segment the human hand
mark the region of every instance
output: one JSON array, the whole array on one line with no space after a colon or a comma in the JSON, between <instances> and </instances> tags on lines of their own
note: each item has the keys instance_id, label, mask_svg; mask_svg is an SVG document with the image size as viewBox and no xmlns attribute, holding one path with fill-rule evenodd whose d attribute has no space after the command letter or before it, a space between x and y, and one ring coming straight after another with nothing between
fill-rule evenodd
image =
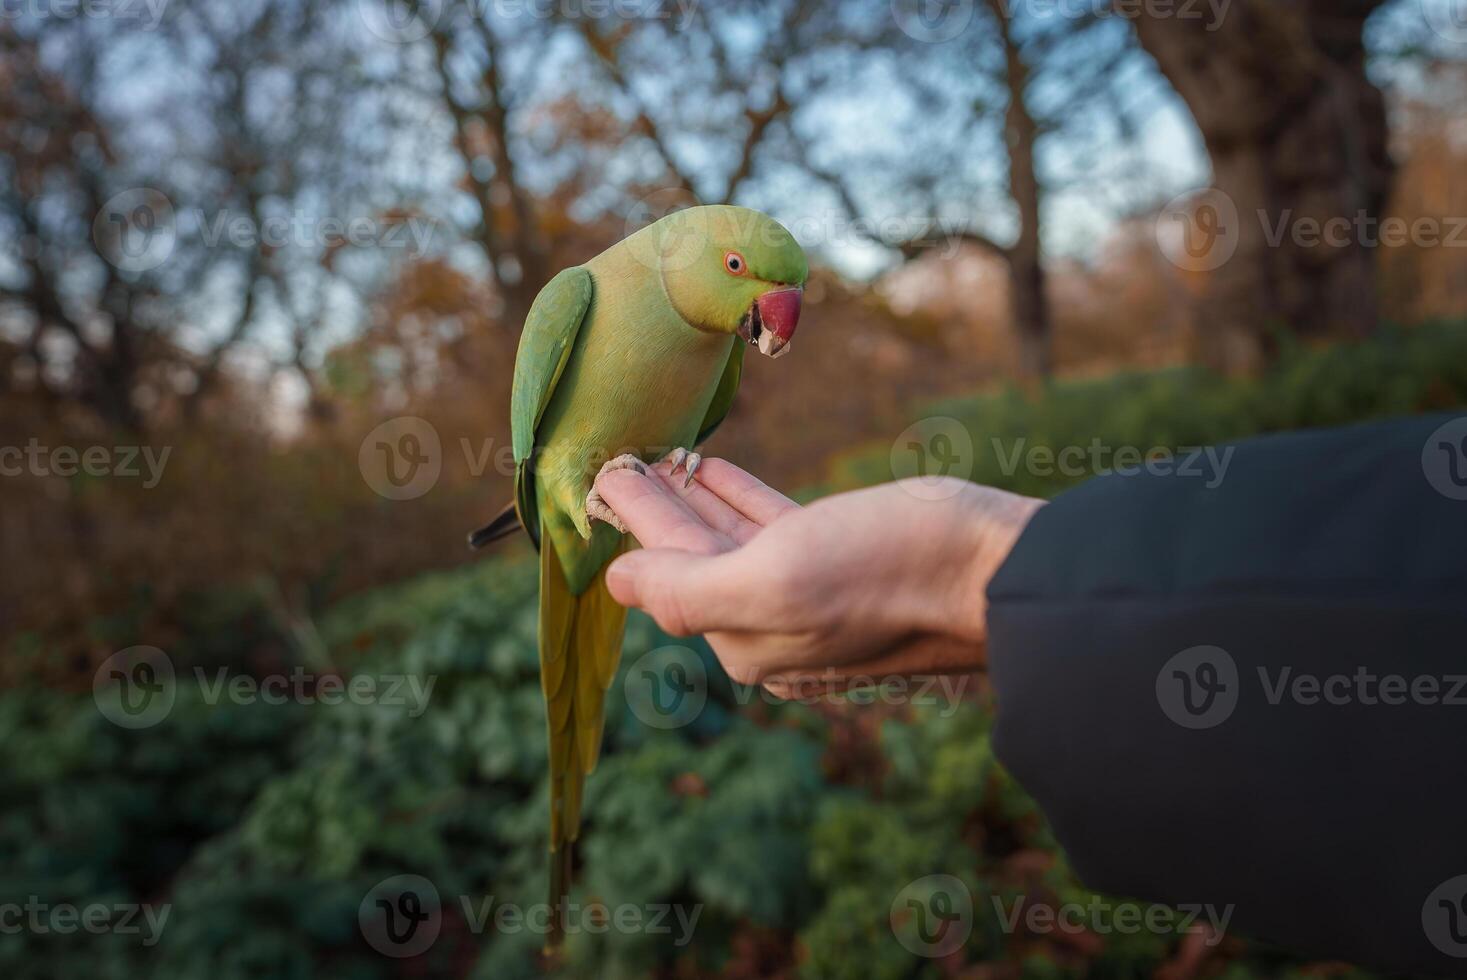
<instances>
[{"instance_id":1,"label":"human hand","mask_svg":"<svg viewBox=\"0 0 1467 980\"><path fill-rule=\"evenodd\" d=\"M600 475L596 489L644 547L618 558L608 570L607 584L616 601L646 609L664 630L675 635L705 634L732 679L786 694L817 676L826 681L971 671L984 665L986 638L986 587L1041 501L955 480L950 494L924 493L921 499L898 482L832 496L803 508L733 464L705 458L695 481L685 489L664 460L644 475L625 469Z\"/></svg>"}]
</instances>

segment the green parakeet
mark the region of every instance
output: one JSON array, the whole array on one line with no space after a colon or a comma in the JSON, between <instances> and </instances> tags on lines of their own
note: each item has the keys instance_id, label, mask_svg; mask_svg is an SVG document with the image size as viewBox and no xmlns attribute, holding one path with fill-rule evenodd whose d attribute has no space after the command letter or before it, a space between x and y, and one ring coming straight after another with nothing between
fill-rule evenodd
<instances>
[{"instance_id":1,"label":"green parakeet","mask_svg":"<svg viewBox=\"0 0 1467 980\"><path fill-rule=\"evenodd\" d=\"M701 458L687 450L700 444L726 417L739 383L745 343L772 357L784 352L797 325L808 262L788 230L761 212L729 206L706 206L679 211L629 236L583 265L561 271L539 292L525 322L515 365L511 413L517 491L514 504L470 539L476 547L524 527L540 550L539 653L549 735L550 777L550 892L553 946L563 929L563 900L570 883L573 844L579 834L583 780L596 766L602 737L604 698L618 666L626 610L613 601L604 584L604 568L625 546L618 520L591 491L602 464L634 465L670 454L691 481Z\"/></svg>"}]
</instances>

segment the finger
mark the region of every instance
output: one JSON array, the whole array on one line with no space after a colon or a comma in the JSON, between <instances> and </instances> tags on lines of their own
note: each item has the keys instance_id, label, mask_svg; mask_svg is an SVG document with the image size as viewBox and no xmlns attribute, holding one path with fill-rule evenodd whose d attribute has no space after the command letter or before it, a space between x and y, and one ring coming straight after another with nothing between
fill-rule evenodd
<instances>
[{"instance_id":1,"label":"finger","mask_svg":"<svg viewBox=\"0 0 1467 980\"><path fill-rule=\"evenodd\" d=\"M703 470L700 466L699 478L685 486L682 478L672 471L670 460L663 460L653 466L652 470L668 488L708 525L738 544L743 544L759 532L760 527L700 482Z\"/></svg>"},{"instance_id":2,"label":"finger","mask_svg":"<svg viewBox=\"0 0 1467 980\"><path fill-rule=\"evenodd\" d=\"M627 469L606 472L596 477L595 486L602 497L644 548L672 548L708 555L731 549L733 542L709 526L673 493L663 480Z\"/></svg>"},{"instance_id":3,"label":"finger","mask_svg":"<svg viewBox=\"0 0 1467 980\"><path fill-rule=\"evenodd\" d=\"M981 647L946 635L923 633L907 637L893 647L857 662L812 668L788 667L769 671L761 682L772 693L787 699L805 694L824 694L896 682L913 694L928 693L956 697L978 689L980 673L984 666Z\"/></svg>"},{"instance_id":4,"label":"finger","mask_svg":"<svg viewBox=\"0 0 1467 980\"><path fill-rule=\"evenodd\" d=\"M755 627L758 617L757 588L748 587L733 555L708 555L667 548L632 551L618 558L607 569L606 584L614 599L622 605L639 607L649 613L667 633L682 636L728 630L747 630Z\"/></svg>"},{"instance_id":5,"label":"finger","mask_svg":"<svg viewBox=\"0 0 1467 980\"><path fill-rule=\"evenodd\" d=\"M704 458L696 479L716 495L756 524L763 527L788 511L799 509L799 505L781 493L769 487L736 465L719 458Z\"/></svg>"}]
</instances>

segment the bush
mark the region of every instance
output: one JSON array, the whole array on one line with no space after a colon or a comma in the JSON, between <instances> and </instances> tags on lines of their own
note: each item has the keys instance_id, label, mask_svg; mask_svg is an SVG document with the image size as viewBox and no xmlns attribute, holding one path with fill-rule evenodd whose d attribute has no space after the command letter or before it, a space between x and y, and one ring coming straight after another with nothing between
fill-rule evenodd
<instances>
[{"instance_id":1,"label":"bush","mask_svg":"<svg viewBox=\"0 0 1467 980\"><path fill-rule=\"evenodd\" d=\"M1029 935L1004 923L1014 903L1088 902L1034 804L993 759L982 701L885 711L841 703L772 706L729 683L702 642L672 640L639 614L630 619L621 670L608 698L604 762L589 782L576 901L584 906L676 906L699 917L690 943L677 930L576 930L560 962L545 963L535 931L484 918L485 909L544 901L546 743L535 648L535 565L521 549L455 572L433 574L345 600L319 620L319 642L296 655L286 637L268 636L269 670L433 680L425 704L217 704L192 668L258 664L258 606L224 597L200 610L200 631L176 646L177 702L161 724L130 732L105 721L87 690L67 694L31 683L0 694L0 903L146 904L170 908L156 946L135 935L23 932L0 946L6 976L313 977L725 976L949 976L981 961L1007 977L1149 976L1175 955L1181 936ZM1295 427L1467 404L1467 330L1445 326L1388 334L1370 345L1291 354L1266 378L1236 382L1185 369L1054 386L1036 398L1007 393L930 405L927 412L959 418L977 437L1046 445L1188 445ZM406 873L429 879L441 897L440 936L421 956L398 961L371 946L357 916L378 883ZM956 877L972 898L973 931L965 944L940 960L916 956L900 898L935 873ZM691 724L665 731L639 718L633 670L667 646L708 677L708 704ZM1214 961L1223 976L1286 975L1304 964L1231 938ZM889 478L889 448L873 445L834 462L829 488ZM1003 470L993 455L978 455L974 478L1031 493L1053 493L1071 480ZM220 628L232 608L249 629Z\"/></svg>"},{"instance_id":2,"label":"bush","mask_svg":"<svg viewBox=\"0 0 1467 980\"><path fill-rule=\"evenodd\" d=\"M1059 450L1068 446L1089 447L1094 439L1104 446L1170 449L1212 445L1266 432L1338 425L1378 418L1452 409L1467 405L1467 327L1460 323L1440 323L1408 329L1390 329L1368 343L1290 350L1261 378L1230 379L1190 366L1145 373L1125 373L1094 380L1054 383L1036 396L1011 389L997 394L940 401L923 406L918 417L950 417L962 425L973 441L971 480L1030 495L1049 496L1086 478L1089 474L1039 473L1010 465L1016 448ZM833 458L826 483L808 496L893 479L890 444L882 443L854 448Z\"/></svg>"}]
</instances>

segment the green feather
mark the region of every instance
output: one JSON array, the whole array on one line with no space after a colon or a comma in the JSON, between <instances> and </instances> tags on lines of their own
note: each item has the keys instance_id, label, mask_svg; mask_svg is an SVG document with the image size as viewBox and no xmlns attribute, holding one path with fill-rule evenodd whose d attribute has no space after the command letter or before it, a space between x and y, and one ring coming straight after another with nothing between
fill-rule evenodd
<instances>
[{"instance_id":1,"label":"green feather","mask_svg":"<svg viewBox=\"0 0 1467 980\"><path fill-rule=\"evenodd\" d=\"M713 432L730 411L742 372L744 350L734 334L742 317L761 293L805 282L805 256L788 232L766 216L747 209L721 206L689 209L647 227L580 266L560 272L538 294L525 323L516 360L511 406L517 513L541 550L540 656L550 744L552 905L564 896L570 880L572 846L579 833L581 789L599 754L605 691L616 671L625 613L605 591L603 569L625 546L624 536L604 523L590 524L584 502L602 462L628 452L650 462L678 447L692 448ZM724 260L731 249L745 258L743 275L731 275Z\"/></svg>"}]
</instances>

